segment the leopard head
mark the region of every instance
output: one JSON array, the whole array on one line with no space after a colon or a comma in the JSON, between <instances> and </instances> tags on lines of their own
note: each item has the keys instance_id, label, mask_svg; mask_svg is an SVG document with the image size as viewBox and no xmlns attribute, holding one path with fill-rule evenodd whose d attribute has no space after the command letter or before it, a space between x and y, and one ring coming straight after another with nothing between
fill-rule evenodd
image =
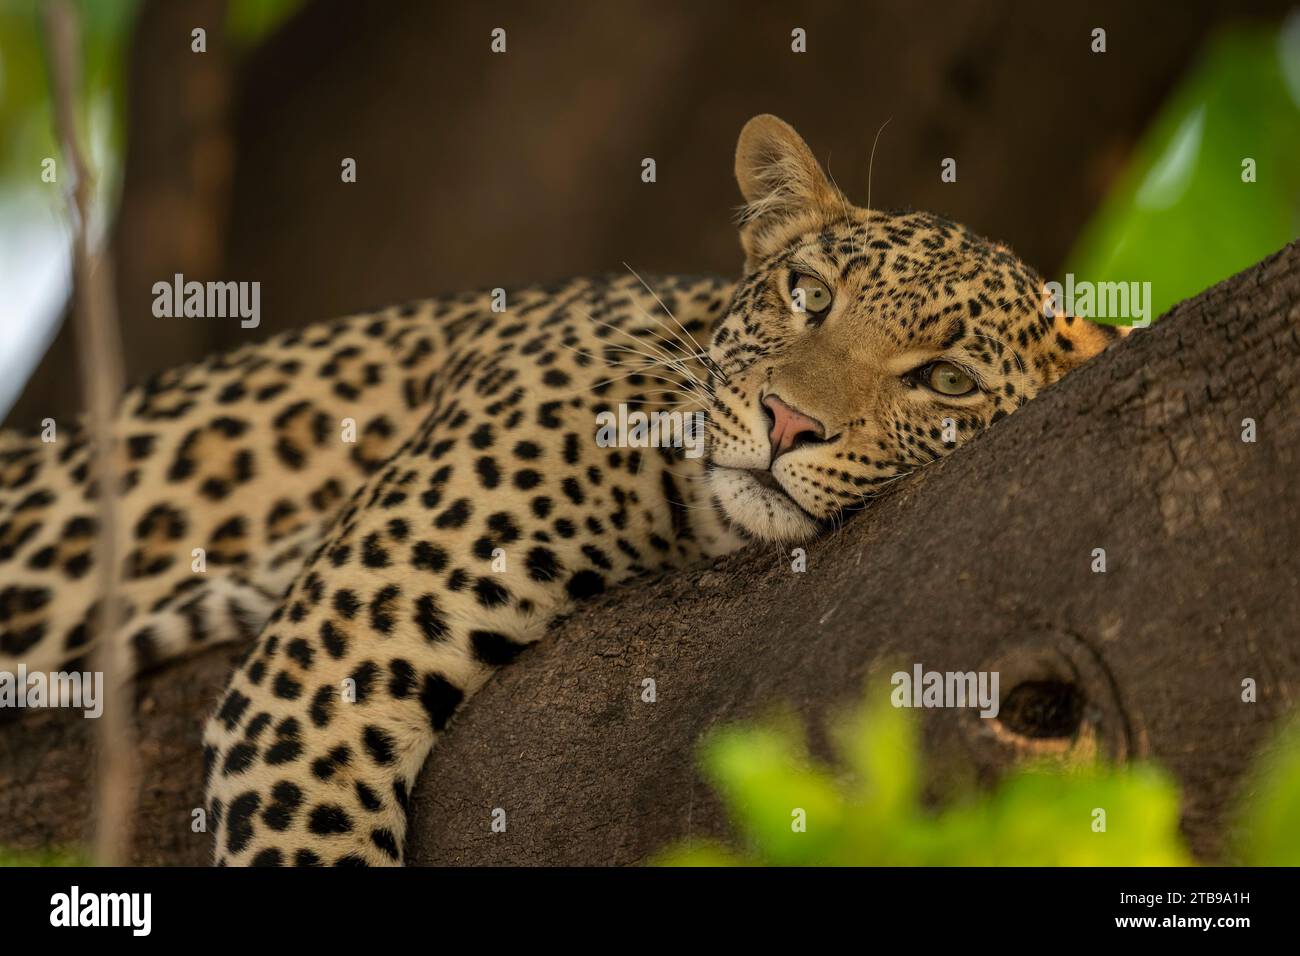
<instances>
[{"instance_id":1,"label":"leopard head","mask_svg":"<svg viewBox=\"0 0 1300 956\"><path fill-rule=\"evenodd\" d=\"M787 542L808 539L858 509L890 483L953 450L994 424L1120 336L1119 329L1053 313L1043 281L1005 246L982 238L958 224L924 212L882 212L856 207L828 180L807 145L789 125L769 114L747 122L739 139L734 170L744 199L740 233L746 271L707 348L712 397L709 410L708 477L714 505L740 533L762 540Z\"/></svg>"}]
</instances>

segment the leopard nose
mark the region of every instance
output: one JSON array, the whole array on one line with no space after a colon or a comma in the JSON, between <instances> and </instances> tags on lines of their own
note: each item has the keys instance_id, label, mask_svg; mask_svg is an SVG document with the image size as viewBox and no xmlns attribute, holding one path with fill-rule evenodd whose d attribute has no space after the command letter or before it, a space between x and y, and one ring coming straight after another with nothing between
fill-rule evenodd
<instances>
[{"instance_id":1,"label":"leopard nose","mask_svg":"<svg viewBox=\"0 0 1300 956\"><path fill-rule=\"evenodd\" d=\"M769 437L772 449L772 462L781 455L805 444L823 440L825 436L825 429L820 422L792 407L776 394L766 396L761 402L769 417Z\"/></svg>"}]
</instances>

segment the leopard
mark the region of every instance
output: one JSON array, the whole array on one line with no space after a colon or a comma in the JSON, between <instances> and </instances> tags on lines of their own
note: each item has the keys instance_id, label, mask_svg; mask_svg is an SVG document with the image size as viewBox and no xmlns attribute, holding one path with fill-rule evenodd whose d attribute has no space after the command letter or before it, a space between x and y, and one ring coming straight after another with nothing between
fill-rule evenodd
<instances>
[{"instance_id":1,"label":"leopard","mask_svg":"<svg viewBox=\"0 0 1300 956\"><path fill-rule=\"evenodd\" d=\"M436 740L497 670L516 661L580 601L759 544L795 545L834 530L905 477L968 444L1128 331L1054 311L1043 281L1009 249L935 213L854 206L787 122L765 113L745 123L736 145L740 279L625 274L447 295L309 326L163 373L124 393L111 445L118 464L120 623L112 635L98 635L96 484L85 425L73 424L55 441L9 431L0 442L0 669L70 670L105 652L132 678L210 646L239 641L245 646L202 731L205 801L216 865L377 866L403 863L413 784ZM698 454L681 441L599 440L597 421L628 409L698 425Z\"/></svg>"}]
</instances>

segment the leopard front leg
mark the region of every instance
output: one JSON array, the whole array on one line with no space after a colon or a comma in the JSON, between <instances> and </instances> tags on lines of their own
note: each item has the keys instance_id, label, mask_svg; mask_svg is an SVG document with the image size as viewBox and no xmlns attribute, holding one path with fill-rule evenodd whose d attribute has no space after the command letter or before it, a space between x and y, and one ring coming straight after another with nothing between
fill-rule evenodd
<instances>
[{"instance_id":1,"label":"leopard front leg","mask_svg":"<svg viewBox=\"0 0 1300 956\"><path fill-rule=\"evenodd\" d=\"M343 522L270 619L251 654L238 669L206 732L209 809L216 826L216 860L232 864L398 864L403 852L407 796L438 731L493 671L539 637L557 600L558 558L543 559L538 548L511 574L509 557L497 560L494 574L490 551L523 535L512 516L483 514L465 497L444 498L455 469L407 480L395 465L372 488L364 489ZM479 559L484 534L492 535L487 561Z\"/></svg>"},{"instance_id":2,"label":"leopard front leg","mask_svg":"<svg viewBox=\"0 0 1300 956\"><path fill-rule=\"evenodd\" d=\"M218 864L399 864L405 847L407 796L438 732L496 668L514 659L574 599L594 594L641 571L675 565L695 554L688 511L660 500L675 480L659 456L618 472L594 467L578 428L590 435L592 410L570 402L564 410L542 406L554 429L528 436L503 434L498 424L445 413L444 424L411 441L357 496L326 544L299 577L236 672L205 733L209 811L215 827Z\"/></svg>"},{"instance_id":3,"label":"leopard front leg","mask_svg":"<svg viewBox=\"0 0 1300 956\"><path fill-rule=\"evenodd\" d=\"M219 864L286 865L396 865L402 861L408 794L435 738L463 701L482 685L494 668L509 661L543 631L542 617L529 618L505 606L483 608L477 601L487 578L459 592L420 579L448 560L443 550L390 539L379 545L367 531L361 536L373 559L380 549L390 557L392 574L366 575L362 587L346 587L324 568L305 579L236 674L206 733L209 808L216 825L216 859ZM346 535L333 546L335 555L354 546Z\"/></svg>"}]
</instances>

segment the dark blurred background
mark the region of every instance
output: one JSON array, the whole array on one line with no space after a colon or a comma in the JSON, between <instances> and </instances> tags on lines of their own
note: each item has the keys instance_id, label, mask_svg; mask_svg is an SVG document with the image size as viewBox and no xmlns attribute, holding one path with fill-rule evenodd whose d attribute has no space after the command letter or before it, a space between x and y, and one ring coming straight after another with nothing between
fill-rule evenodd
<instances>
[{"instance_id":1,"label":"dark blurred background","mask_svg":"<svg viewBox=\"0 0 1300 956\"><path fill-rule=\"evenodd\" d=\"M735 274L741 261L732 219L739 198L731 174L735 137L748 116L772 111L794 124L851 199L865 205L872 142L883 123L872 176L872 205L933 209L1007 242L1044 274L1054 271L1120 171L1142 131L1218 24L1228 18L1281 18L1289 3L1201 0L1166 6L1106 0L1077 10L1042 3L612 0L584 4L306 1L254 45L227 35L227 0L141 0L133 20L124 76L127 131L119 208L110 232L129 380L307 322L437 293L620 270ZM180 272L188 279L260 280L263 324L253 332L232 321L154 319L151 286ZM23 428L79 408L71 331L62 328L6 422ZM942 158L958 159L957 183L940 182ZM191 53L191 30L206 27L207 53ZM791 52L791 29L806 29L808 53ZM507 53L490 52L490 32L507 30ZM340 182L343 158L357 161L357 183ZM1107 52L1090 52L1090 32L1106 29ZM640 181L644 157L656 159L658 182Z\"/></svg>"}]
</instances>

